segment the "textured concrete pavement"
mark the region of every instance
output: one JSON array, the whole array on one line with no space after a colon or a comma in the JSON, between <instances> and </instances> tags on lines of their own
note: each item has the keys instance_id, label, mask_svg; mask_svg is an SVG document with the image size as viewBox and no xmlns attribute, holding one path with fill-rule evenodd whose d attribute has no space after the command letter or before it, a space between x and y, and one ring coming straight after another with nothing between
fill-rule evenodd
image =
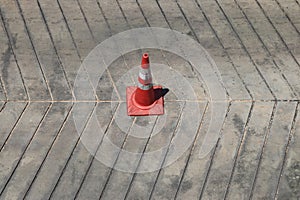
<instances>
[{"instance_id":1,"label":"textured concrete pavement","mask_svg":"<svg viewBox=\"0 0 300 200\"><path fill-rule=\"evenodd\" d=\"M300 199L300 4L299 0L134 0L38 0L34 1L14 0L0 0L0 189L0 199L191 199ZM172 165L145 173L134 173L115 170L127 160L121 152L115 152L110 158L111 166L104 165L99 159L102 141L91 139L92 148L88 150L82 141L87 130L99 124L105 135L116 146L127 151L144 154L166 147L167 151L163 153L151 164L161 166L168 161L168 154L181 125L188 135L190 123L182 123L182 119L190 113L189 100L177 98L175 92L171 90L166 96L165 108L167 115L161 116L124 118L121 128L117 117L126 113L123 91L117 91L123 75L139 64L143 52L149 52L151 61L162 64L182 75L195 90L199 121L195 136L185 152ZM96 46L110 37L123 31L144 27L160 27L179 31L202 45L215 62L222 79L229 101L226 116L217 143L207 156L200 160L199 153L202 143L206 141L205 134L210 124L211 104L208 100L209 92L201 76L189 61L171 52L158 49L139 49L120 56L103 73L95 90L95 101L79 101L74 92L77 74L83 61ZM137 170L150 164L142 157L128 163ZM80 131L73 116L79 109L93 110L91 113L80 115L79 120L82 125ZM134 85L138 75L128 78L128 85ZM144 138L134 137L140 134L148 136Z\"/></svg>"}]
</instances>

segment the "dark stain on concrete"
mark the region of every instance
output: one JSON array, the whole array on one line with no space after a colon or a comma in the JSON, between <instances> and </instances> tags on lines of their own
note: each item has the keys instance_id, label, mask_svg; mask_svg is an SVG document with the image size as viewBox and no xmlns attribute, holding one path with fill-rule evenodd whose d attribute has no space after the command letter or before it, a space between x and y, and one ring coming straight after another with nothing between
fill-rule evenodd
<instances>
[{"instance_id":1,"label":"dark stain on concrete","mask_svg":"<svg viewBox=\"0 0 300 200\"><path fill-rule=\"evenodd\" d=\"M237 130L238 130L240 134L243 134L244 127L244 123L242 119L241 119L236 113L233 118L234 125Z\"/></svg>"},{"instance_id":2,"label":"dark stain on concrete","mask_svg":"<svg viewBox=\"0 0 300 200\"><path fill-rule=\"evenodd\" d=\"M2 53L1 60L3 65L2 70L2 76L5 83L7 84L8 72L8 67L9 67L12 54L12 52L9 42L7 44L7 48L3 54ZM15 46L16 40L17 35L13 36L12 35L12 40L13 44L11 45Z\"/></svg>"},{"instance_id":3,"label":"dark stain on concrete","mask_svg":"<svg viewBox=\"0 0 300 200\"><path fill-rule=\"evenodd\" d=\"M185 193L186 192L191 189L193 185L191 181L183 181L182 183L182 187L181 192Z\"/></svg>"},{"instance_id":4,"label":"dark stain on concrete","mask_svg":"<svg viewBox=\"0 0 300 200\"><path fill-rule=\"evenodd\" d=\"M7 84L8 74L8 68L10 64L10 58L12 54L11 55L11 50L9 44L7 44L7 48L4 53L3 53L1 57L2 65L2 75L4 83Z\"/></svg>"},{"instance_id":5,"label":"dark stain on concrete","mask_svg":"<svg viewBox=\"0 0 300 200\"><path fill-rule=\"evenodd\" d=\"M168 177L170 178L172 185L171 183L171 187L175 190L177 190L179 182L180 176L177 175L173 175Z\"/></svg>"},{"instance_id":6,"label":"dark stain on concrete","mask_svg":"<svg viewBox=\"0 0 300 200\"><path fill-rule=\"evenodd\" d=\"M290 130L288 125L286 125L282 128L286 131L289 132L289 130Z\"/></svg>"},{"instance_id":7,"label":"dark stain on concrete","mask_svg":"<svg viewBox=\"0 0 300 200\"><path fill-rule=\"evenodd\" d=\"M289 187L293 193L297 198L300 198L300 161L296 161L288 168L287 172L286 177L288 184Z\"/></svg>"}]
</instances>

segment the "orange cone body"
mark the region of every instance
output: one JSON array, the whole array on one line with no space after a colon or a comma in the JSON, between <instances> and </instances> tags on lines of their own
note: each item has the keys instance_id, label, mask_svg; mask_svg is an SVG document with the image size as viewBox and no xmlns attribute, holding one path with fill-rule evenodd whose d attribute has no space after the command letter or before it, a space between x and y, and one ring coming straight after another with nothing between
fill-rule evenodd
<instances>
[{"instance_id":1,"label":"orange cone body","mask_svg":"<svg viewBox=\"0 0 300 200\"><path fill-rule=\"evenodd\" d=\"M138 83L138 87L127 87L126 93L127 97L127 111L129 116L133 116L154 115L160 115L164 113L163 106L163 97L155 98L159 96L155 94L155 90L161 89L161 86L153 86L152 81L152 77L150 69L149 58L148 54L144 53L142 58L141 67L139 72Z\"/></svg>"},{"instance_id":2,"label":"orange cone body","mask_svg":"<svg viewBox=\"0 0 300 200\"><path fill-rule=\"evenodd\" d=\"M153 86L151 89L147 90L143 90L139 88L136 89L135 94L135 101L138 105L143 106L149 106L154 103L155 99L154 98L154 91Z\"/></svg>"}]
</instances>

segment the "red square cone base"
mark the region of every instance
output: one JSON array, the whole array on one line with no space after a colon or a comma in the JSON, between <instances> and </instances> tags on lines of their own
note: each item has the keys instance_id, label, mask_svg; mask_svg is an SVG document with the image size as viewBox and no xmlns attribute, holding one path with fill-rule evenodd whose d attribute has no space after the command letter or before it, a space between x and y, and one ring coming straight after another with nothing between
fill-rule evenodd
<instances>
[{"instance_id":1,"label":"red square cone base","mask_svg":"<svg viewBox=\"0 0 300 200\"><path fill-rule=\"evenodd\" d=\"M128 116L139 116L158 115L163 115L164 113L164 109L163 104L164 106L164 101L163 97L161 97L155 101L152 105L145 107L141 107L137 105L133 98L135 98L135 92L137 88L136 86L131 86L126 88L126 94L127 108L127 112ZM162 87L160 86L153 86L153 89L162 89Z\"/></svg>"}]
</instances>

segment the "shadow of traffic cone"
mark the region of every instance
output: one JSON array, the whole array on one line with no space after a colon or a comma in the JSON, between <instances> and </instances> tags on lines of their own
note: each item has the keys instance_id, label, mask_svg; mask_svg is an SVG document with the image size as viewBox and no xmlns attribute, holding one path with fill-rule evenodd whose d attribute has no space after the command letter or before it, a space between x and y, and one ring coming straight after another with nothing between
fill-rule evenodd
<instances>
[{"instance_id":1,"label":"shadow of traffic cone","mask_svg":"<svg viewBox=\"0 0 300 200\"><path fill-rule=\"evenodd\" d=\"M163 96L168 92L160 86L153 86L152 81L152 77L150 69L149 61L149 57L147 53L145 53L142 58L141 67L139 72L138 83L137 87L133 86L127 87L126 91L127 109L127 114L130 116L137 116L156 115L160 115L164 114L164 109L163 105L164 103Z\"/></svg>"}]
</instances>

